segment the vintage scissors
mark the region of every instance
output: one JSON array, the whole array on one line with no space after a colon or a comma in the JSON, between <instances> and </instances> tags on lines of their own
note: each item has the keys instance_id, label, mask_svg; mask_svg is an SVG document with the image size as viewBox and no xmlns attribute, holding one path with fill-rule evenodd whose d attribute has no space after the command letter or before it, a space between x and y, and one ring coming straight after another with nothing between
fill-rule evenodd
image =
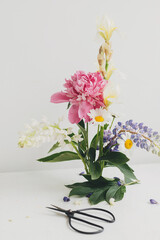
<instances>
[{"instance_id":1,"label":"vintage scissors","mask_svg":"<svg viewBox=\"0 0 160 240\"><path fill-rule=\"evenodd\" d=\"M115 220L115 216L110 212L104 209L98 208L89 208L81 209L73 211L69 209L70 210L66 210L51 204L52 207L46 207L48 208L52 210L53 210L64 213L66 214L69 220L69 224L71 228L80 233L87 234L94 234L102 232L104 230L103 226L99 225L81 218L73 216L76 215L74 214L80 215L84 217L88 217L94 219L96 219L110 223L113 223ZM88 225L90 225L96 228L96 230L94 231L84 231L80 230L73 226L72 220L74 220L82 222ZM110 215L110 219L103 218L96 215L93 215L85 212L89 212L90 211L97 211L97 213L99 212L103 213L102 212L108 213L106 214Z\"/></svg>"}]
</instances>

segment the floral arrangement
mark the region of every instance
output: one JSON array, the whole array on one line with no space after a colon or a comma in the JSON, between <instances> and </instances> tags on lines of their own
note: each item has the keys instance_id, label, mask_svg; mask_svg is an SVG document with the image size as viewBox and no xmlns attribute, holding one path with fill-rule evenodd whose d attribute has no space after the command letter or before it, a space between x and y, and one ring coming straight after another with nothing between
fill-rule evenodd
<instances>
[{"instance_id":1,"label":"floral arrangement","mask_svg":"<svg viewBox=\"0 0 160 240\"><path fill-rule=\"evenodd\" d=\"M134 184L138 182L133 170L128 165L130 151L135 147L149 151L160 156L160 136L157 131L154 131L143 123L137 123L130 119L124 123L119 122L113 127L116 114L112 112L112 106L118 95L118 87L112 83L111 76L115 69L111 64L112 50L110 41L112 34L116 29L112 21L103 18L98 27L98 33L104 40L103 44L100 46L98 56L98 71L91 73L86 73L82 71L78 71L69 79L65 79L64 90L53 94L51 97L51 103L68 103L67 107L68 111L68 118L71 124L76 124L78 128L77 134L70 128L61 128L61 119L56 123L52 124L45 119L40 122L33 121L31 125L27 125L25 131L20 136L18 144L21 148L26 147L34 147L39 146L44 142L49 141L54 143L48 154L61 147L68 146L71 151L63 151L54 153L46 157L39 159L40 162L60 162L80 159L84 166L85 172L81 174L86 180L81 182L66 186L71 189L69 196L76 195L81 197L88 196L91 204L96 204L102 201L107 201L110 205L113 201L118 201L122 199L126 190L126 186ZM123 173L124 177L121 181L118 177L108 178L102 176L103 168L116 167ZM90 128L95 129L94 126L96 126L96 131L91 141L89 141L89 136Z\"/></svg>"}]
</instances>

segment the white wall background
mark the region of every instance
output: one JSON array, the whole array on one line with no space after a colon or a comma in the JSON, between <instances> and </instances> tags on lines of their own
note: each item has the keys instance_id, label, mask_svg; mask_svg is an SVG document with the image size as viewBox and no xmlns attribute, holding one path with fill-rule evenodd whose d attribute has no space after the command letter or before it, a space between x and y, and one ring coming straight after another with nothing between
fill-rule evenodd
<instances>
[{"instance_id":1,"label":"white wall background","mask_svg":"<svg viewBox=\"0 0 160 240\"><path fill-rule=\"evenodd\" d=\"M122 82L121 86L125 94L124 101L124 108L125 116L121 119L128 119L132 118L136 121L143 121L150 126L160 131L160 110L159 106L160 100L160 73L159 69L160 59L160 4L159 0L89 0L26 0L0 0L0 107L1 111L0 124L1 129L0 133L0 171L15 171L36 169L57 168L62 166L62 164L47 164L36 162L35 159L45 156L50 146L47 144L38 149L18 149L17 145L18 137L18 132L23 129L25 123L29 123L31 118L40 120L44 114L53 122L65 111L66 104L53 105L49 102L51 94L62 89L65 77L68 77L77 70L91 71L96 71L96 58L99 46L99 42L96 41L96 18L107 13L113 20L125 37L121 37L120 34L114 34L112 40L112 44L114 51L113 60L117 68L127 75L127 80ZM148 162L156 162L160 161L157 156L147 153L143 151L136 151L131 161L137 163ZM69 167L78 163L68 162L66 166Z\"/></svg>"}]
</instances>

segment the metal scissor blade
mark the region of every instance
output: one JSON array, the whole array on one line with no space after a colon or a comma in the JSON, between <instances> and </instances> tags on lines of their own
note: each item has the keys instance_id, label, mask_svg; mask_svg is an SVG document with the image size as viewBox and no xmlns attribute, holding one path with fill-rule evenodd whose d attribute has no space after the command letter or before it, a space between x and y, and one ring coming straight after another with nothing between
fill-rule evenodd
<instances>
[{"instance_id":1,"label":"metal scissor blade","mask_svg":"<svg viewBox=\"0 0 160 240\"><path fill-rule=\"evenodd\" d=\"M68 211L66 210L61 208L55 205L51 204L50 205L56 208L57 209L58 209L62 211Z\"/></svg>"},{"instance_id":2,"label":"metal scissor blade","mask_svg":"<svg viewBox=\"0 0 160 240\"><path fill-rule=\"evenodd\" d=\"M54 206L52 207L46 207L46 208L57 211L65 213L69 211L67 210L66 210L51 204L51 206ZM53 207L54 207L54 208L53 209Z\"/></svg>"}]
</instances>

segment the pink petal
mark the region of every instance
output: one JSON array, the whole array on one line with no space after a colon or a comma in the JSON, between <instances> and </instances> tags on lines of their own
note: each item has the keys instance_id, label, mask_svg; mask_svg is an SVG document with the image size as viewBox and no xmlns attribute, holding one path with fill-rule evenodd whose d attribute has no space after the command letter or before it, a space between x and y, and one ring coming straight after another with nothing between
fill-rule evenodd
<instances>
[{"instance_id":1,"label":"pink petal","mask_svg":"<svg viewBox=\"0 0 160 240\"><path fill-rule=\"evenodd\" d=\"M92 121L91 120L91 118L87 115L85 118L85 123Z\"/></svg>"},{"instance_id":2,"label":"pink petal","mask_svg":"<svg viewBox=\"0 0 160 240\"><path fill-rule=\"evenodd\" d=\"M69 100L70 98L66 96L66 93L62 92L58 92L54 94L51 96L51 98L50 102L54 103L58 103L69 102Z\"/></svg>"},{"instance_id":3,"label":"pink petal","mask_svg":"<svg viewBox=\"0 0 160 240\"><path fill-rule=\"evenodd\" d=\"M93 105L92 105L89 103L85 101L83 103L82 101L79 107L79 111L78 112L79 116L81 119L84 118L87 120L85 121L89 121L89 116L87 114L91 111L89 110L93 109Z\"/></svg>"},{"instance_id":4,"label":"pink petal","mask_svg":"<svg viewBox=\"0 0 160 240\"><path fill-rule=\"evenodd\" d=\"M80 119L78 114L79 106L80 105L74 104L70 107L68 116L69 120L72 124L76 123L76 124L80 122L81 119Z\"/></svg>"}]
</instances>

